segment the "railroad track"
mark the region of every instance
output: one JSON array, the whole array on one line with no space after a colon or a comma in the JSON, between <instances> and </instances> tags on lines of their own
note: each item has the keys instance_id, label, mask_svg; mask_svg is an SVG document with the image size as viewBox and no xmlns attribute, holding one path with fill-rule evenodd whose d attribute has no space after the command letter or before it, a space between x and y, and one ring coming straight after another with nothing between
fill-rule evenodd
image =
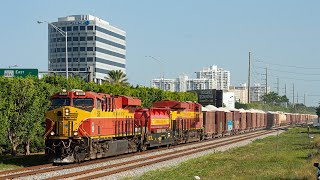
<instances>
[{"instance_id":1,"label":"railroad track","mask_svg":"<svg viewBox=\"0 0 320 180\"><path fill-rule=\"evenodd\" d=\"M231 136L223 138L210 140L213 142L207 141L202 141L197 143L183 144L179 146L175 146L175 149L185 146L193 146L197 144L204 144L206 145L197 147L193 147L181 150L175 150L174 152L170 152L161 154L161 158L159 158L159 155L155 155L142 158L137 158L133 160L127 161L121 163L117 163L106 165L96 168L89 168L84 170L51 177L50 179L74 178L78 176L80 179L91 179L95 178L102 177L114 174L139 167L149 165L183 156L219 147L238 142L273 132L275 131L273 130L270 131L262 130L245 134L241 134L236 136ZM91 165L110 161L114 160L123 159L134 156L138 156L144 154L151 154L156 151L160 151L168 148L161 148L148 151L137 153L127 154L119 156L91 161L87 161L80 164L73 164L61 166L52 166L52 164L47 164L40 166L35 166L27 168L23 168L16 170L4 171L0 173L0 179L7 179L22 178L29 176L41 174L56 171L58 171ZM88 174L88 176L84 177L79 176L84 174ZM107 169L113 169L106 172L101 172ZM97 174L92 174L93 171ZM205 144L210 142L211 144Z\"/></svg>"},{"instance_id":2,"label":"railroad track","mask_svg":"<svg viewBox=\"0 0 320 180\"><path fill-rule=\"evenodd\" d=\"M118 156L99 159L88 161L83 162L80 164L71 164L60 166L54 166L52 163L22 168L4 171L0 171L0 179L12 179L21 177L30 176L35 174L39 174L49 172L62 170L67 169L94 164L98 163L102 163L107 161L116 160L123 158L133 157L132 156L145 154L163 150L163 149L167 149L166 147L162 147L162 148L155 149L142 152L133 153L129 154L125 154ZM224 141L225 138L229 139L233 139L246 134L243 134L240 134L232 136L227 136L217 139L211 139L190 144L181 144L173 147L177 148L185 146L189 146L193 144L202 143L204 143L210 141L217 141L215 142ZM264 131L266 130L261 130L259 131L254 131L247 133L248 134L252 134L259 133L260 131Z\"/></svg>"}]
</instances>

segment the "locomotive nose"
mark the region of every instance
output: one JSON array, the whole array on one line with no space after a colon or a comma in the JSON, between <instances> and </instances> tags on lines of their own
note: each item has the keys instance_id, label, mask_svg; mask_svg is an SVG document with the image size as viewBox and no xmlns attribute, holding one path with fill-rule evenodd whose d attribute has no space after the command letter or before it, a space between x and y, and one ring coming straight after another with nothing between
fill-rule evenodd
<instances>
[{"instance_id":1,"label":"locomotive nose","mask_svg":"<svg viewBox=\"0 0 320 180\"><path fill-rule=\"evenodd\" d=\"M55 127L54 132L56 136L65 137L70 137L74 135L73 130L74 126L74 122L77 118L78 114L73 110L72 111L72 107L67 106L59 108L55 112L56 119L55 123Z\"/></svg>"}]
</instances>

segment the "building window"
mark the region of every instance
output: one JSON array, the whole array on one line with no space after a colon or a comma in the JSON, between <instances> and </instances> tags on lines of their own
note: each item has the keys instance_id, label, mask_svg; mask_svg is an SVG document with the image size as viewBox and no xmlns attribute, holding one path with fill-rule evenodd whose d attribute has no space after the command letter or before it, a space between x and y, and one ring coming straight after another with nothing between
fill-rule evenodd
<instances>
[{"instance_id":1,"label":"building window","mask_svg":"<svg viewBox=\"0 0 320 180\"><path fill-rule=\"evenodd\" d=\"M80 71L85 71L85 68L80 68Z\"/></svg>"},{"instance_id":2,"label":"building window","mask_svg":"<svg viewBox=\"0 0 320 180\"><path fill-rule=\"evenodd\" d=\"M78 71L78 69L77 68L73 68L73 71Z\"/></svg>"},{"instance_id":3,"label":"building window","mask_svg":"<svg viewBox=\"0 0 320 180\"><path fill-rule=\"evenodd\" d=\"M65 52L67 50L65 48L61 48L61 52Z\"/></svg>"},{"instance_id":4,"label":"building window","mask_svg":"<svg viewBox=\"0 0 320 180\"><path fill-rule=\"evenodd\" d=\"M93 57L88 57L87 60L87 62L93 62Z\"/></svg>"},{"instance_id":5,"label":"building window","mask_svg":"<svg viewBox=\"0 0 320 180\"><path fill-rule=\"evenodd\" d=\"M60 48L58 48L57 47L56 52L60 52Z\"/></svg>"},{"instance_id":6,"label":"building window","mask_svg":"<svg viewBox=\"0 0 320 180\"><path fill-rule=\"evenodd\" d=\"M78 58L73 58L73 62L78 62Z\"/></svg>"},{"instance_id":7,"label":"building window","mask_svg":"<svg viewBox=\"0 0 320 180\"><path fill-rule=\"evenodd\" d=\"M93 47L87 47L87 51L93 51Z\"/></svg>"},{"instance_id":8,"label":"building window","mask_svg":"<svg viewBox=\"0 0 320 180\"><path fill-rule=\"evenodd\" d=\"M60 38L61 40L61 42L65 42L65 37Z\"/></svg>"},{"instance_id":9,"label":"building window","mask_svg":"<svg viewBox=\"0 0 320 180\"><path fill-rule=\"evenodd\" d=\"M73 47L73 52L77 52L78 51L78 47Z\"/></svg>"},{"instance_id":10,"label":"building window","mask_svg":"<svg viewBox=\"0 0 320 180\"><path fill-rule=\"evenodd\" d=\"M72 71L72 68L68 68L68 71Z\"/></svg>"},{"instance_id":11,"label":"building window","mask_svg":"<svg viewBox=\"0 0 320 180\"><path fill-rule=\"evenodd\" d=\"M80 30L85 30L85 26L80 26Z\"/></svg>"},{"instance_id":12,"label":"building window","mask_svg":"<svg viewBox=\"0 0 320 180\"><path fill-rule=\"evenodd\" d=\"M65 27L61 27L62 30L65 31L66 31L66 28Z\"/></svg>"},{"instance_id":13,"label":"building window","mask_svg":"<svg viewBox=\"0 0 320 180\"><path fill-rule=\"evenodd\" d=\"M73 37L73 41L78 41L78 37Z\"/></svg>"},{"instance_id":14,"label":"building window","mask_svg":"<svg viewBox=\"0 0 320 180\"><path fill-rule=\"evenodd\" d=\"M61 61L59 62L65 62L65 58L61 58Z\"/></svg>"},{"instance_id":15,"label":"building window","mask_svg":"<svg viewBox=\"0 0 320 180\"><path fill-rule=\"evenodd\" d=\"M85 62L85 58L80 58L80 62Z\"/></svg>"},{"instance_id":16,"label":"building window","mask_svg":"<svg viewBox=\"0 0 320 180\"><path fill-rule=\"evenodd\" d=\"M87 41L93 41L93 36L88 36L87 39Z\"/></svg>"},{"instance_id":17,"label":"building window","mask_svg":"<svg viewBox=\"0 0 320 180\"><path fill-rule=\"evenodd\" d=\"M68 52L71 52L72 48L70 47L68 47Z\"/></svg>"},{"instance_id":18,"label":"building window","mask_svg":"<svg viewBox=\"0 0 320 180\"><path fill-rule=\"evenodd\" d=\"M85 37L80 37L80 41L85 41Z\"/></svg>"},{"instance_id":19,"label":"building window","mask_svg":"<svg viewBox=\"0 0 320 180\"><path fill-rule=\"evenodd\" d=\"M78 26L73 26L73 31L78 31Z\"/></svg>"},{"instance_id":20,"label":"building window","mask_svg":"<svg viewBox=\"0 0 320 180\"><path fill-rule=\"evenodd\" d=\"M87 26L87 30L93 30L93 26Z\"/></svg>"},{"instance_id":21,"label":"building window","mask_svg":"<svg viewBox=\"0 0 320 180\"><path fill-rule=\"evenodd\" d=\"M69 59L68 57L68 62L72 62L70 57Z\"/></svg>"},{"instance_id":22,"label":"building window","mask_svg":"<svg viewBox=\"0 0 320 180\"><path fill-rule=\"evenodd\" d=\"M67 40L67 41L71 41L72 39L72 37L68 37Z\"/></svg>"},{"instance_id":23,"label":"building window","mask_svg":"<svg viewBox=\"0 0 320 180\"><path fill-rule=\"evenodd\" d=\"M71 31L72 29L72 27L68 26L67 29L67 31Z\"/></svg>"},{"instance_id":24,"label":"building window","mask_svg":"<svg viewBox=\"0 0 320 180\"><path fill-rule=\"evenodd\" d=\"M84 47L80 47L80 51L86 51L86 48Z\"/></svg>"}]
</instances>

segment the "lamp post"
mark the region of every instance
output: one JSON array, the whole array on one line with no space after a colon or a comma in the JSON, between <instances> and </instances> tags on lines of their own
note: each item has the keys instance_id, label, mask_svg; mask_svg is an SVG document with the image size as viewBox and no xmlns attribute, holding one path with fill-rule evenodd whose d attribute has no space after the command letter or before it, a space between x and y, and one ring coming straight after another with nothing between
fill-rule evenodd
<instances>
[{"instance_id":1,"label":"lamp post","mask_svg":"<svg viewBox=\"0 0 320 180\"><path fill-rule=\"evenodd\" d=\"M159 63L160 63L160 64L162 71L162 77L160 77L160 89L165 90L164 81L164 77L163 62L162 61L152 56L145 56L146 58L150 58Z\"/></svg>"},{"instance_id":2,"label":"lamp post","mask_svg":"<svg viewBox=\"0 0 320 180\"><path fill-rule=\"evenodd\" d=\"M65 37L65 48L66 56L65 54L66 60L65 59L66 64L66 77L68 80L68 55L67 40L67 32L54 25L53 24L46 21L37 21L38 24L45 23L46 23L52 27L59 32L59 33Z\"/></svg>"}]
</instances>

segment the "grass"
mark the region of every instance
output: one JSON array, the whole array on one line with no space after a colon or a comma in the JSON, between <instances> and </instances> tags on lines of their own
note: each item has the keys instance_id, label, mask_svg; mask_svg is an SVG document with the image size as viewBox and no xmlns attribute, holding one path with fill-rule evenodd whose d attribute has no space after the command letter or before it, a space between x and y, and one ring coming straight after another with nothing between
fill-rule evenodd
<instances>
[{"instance_id":1,"label":"grass","mask_svg":"<svg viewBox=\"0 0 320 180\"><path fill-rule=\"evenodd\" d=\"M45 156L43 152L42 154L35 154L28 156L20 155L14 156L8 155L0 156L0 170L14 169L31 166L44 164L49 163L45 160Z\"/></svg>"},{"instance_id":2,"label":"grass","mask_svg":"<svg viewBox=\"0 0 320 180\"><path fill-rule=\"evenodd\" d=\"M288 131L277 136L272 136L254 141L253 143L246 146L233 149L219 153L211 154L184 162L177 166L153 171L147 173L134 179L150 179L154 180L161 179L195 179L194 176L198 176L202 179L315 179L316 169L313 165L314 162L320 162L320 156L318 150L320 147L320 130L314 129L309 130L311 135L315 137L312 139L308 137L307 128L295 128Z\"/></svg>"}]
</instances>

